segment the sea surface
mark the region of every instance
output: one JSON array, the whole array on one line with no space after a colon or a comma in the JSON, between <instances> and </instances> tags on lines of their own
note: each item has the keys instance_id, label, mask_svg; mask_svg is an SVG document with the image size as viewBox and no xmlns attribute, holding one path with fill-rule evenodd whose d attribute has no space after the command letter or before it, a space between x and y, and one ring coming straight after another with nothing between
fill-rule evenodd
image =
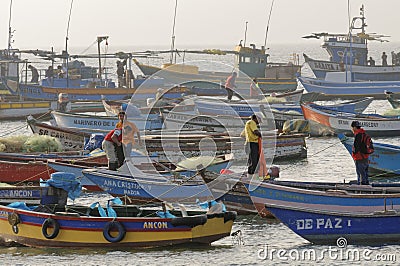
<instances>
[{"instance_id":1,"label":"sea surface","mask_svg":"<svg viewBox=\"0 0 400 266\"><path fill-rule=\"evenodd\" d=\"M400 245L370 246L352 246L348 248L358 249L360 254L369 254L358 259L345 254L336 247L313 245L296 235L281 223L273 219L263 219L257 216L239 216L235 222L232 232L240 232L237 237L227 237L214 243L210 247L198 246L183 246L141 250L129 249L118 250L81 248L77 249L44 249L24 247L0 247L0 265L7 265L303 265L307 264L332 265L400 265ZM280 179L286 180L339 182L356 180L355 166L351 158L337 137L306 138L308 150L308 158L303 160L294 160L276 163L280 168ZM284 45L270 48L271 61L287 61L291 53L307 53L310 57L321 58L327 58L327 54L314 42L307 46L295 45ZM0 126L0 137L31 133L24 121L1 121ZM212 61L217 61L232 65L232 56L220 59L216 56L187 55L186 60L205 60L204 68L212 68ZM387 101L380 100L372 103L365 112L383 113L391 108ZM80 203L88 204L109 198L106 194L94 194L86 193ZM377 59L381 53L383 46L375 44L370 46L370 52ZM385 142L400 145L400 138L374 138L374 141ZM387 53L393 50L400 50L398 44L388 44L385 48ZM159 64L160 59L146 59L147 63L154 63ZM316 254L315 258L306 256L310 249ZM111 68L115 62L108 62ZM332 251L329 255L326 250Z\"/></svg>"}]
</instances>

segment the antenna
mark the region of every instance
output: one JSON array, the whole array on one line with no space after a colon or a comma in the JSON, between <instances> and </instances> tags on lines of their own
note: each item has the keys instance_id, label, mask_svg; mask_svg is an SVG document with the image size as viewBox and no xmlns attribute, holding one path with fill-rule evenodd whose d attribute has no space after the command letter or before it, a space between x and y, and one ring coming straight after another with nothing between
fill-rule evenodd
<instances>
[{"instance_id":1,"label":"antenna","mask_svg":"<svg viewBox=\"0 0 400 266\"><path fill-rule=\"evenodd\" d=\"M12 39L13 35L13 31L14 32L11 27L11 21L12 9L12 5L13 1L11 0L10 1L9 18L9 28L8 45L8 56L11 56L12 45L13 41Z\"/></svg>"},{"instance_id":2,"label":"antenna","mask_svg":"<svg viewBox=\"0 0 400 266\"><path fill-rule=\"evenodd\" d=\"M248 23L246 20L245 24L245 28L244 41L244 47L246 47L246 43L247 33L247 27Z\"/></svg>"},{"instance_id":3,"label":"antenna","mask_svg":"<svg viewBox=\"0 0 400 266\"><path fill-rule=\"evenodd\" d=\"M174 17L173 22L172 36L171 47L171 55L170 62L172 65L173 57L175 40L175 32L176 16L178 0L176 0L175 3Z\"/></svg>"},{"instance_id":4,"label":"antenna","mask_svg":"<svg viewBox=\"0 0 400 266\"><path fill-rule=\"evenodd\" d=\"M69 32L70 20L72 11L73 3L74 0L71 0L70 9L68 18L67 29L66 34L65 45L66 67L66 74L67 88L69 85L69 76L68 71L69 73L68 65L69 57L68 52L68 48Z\"/></svg>"},{"instance_id":5,"label":"antenna","mask_svg":"<svg viewBox=\"0 0 400 266\"><path fill-rule=\"evenodd\" d=\"M266 48L267 39L268 35L270 20L272 13L273 6L274 2L274 0L272 0L272 1L269 14L267 25L266 30L265 38L264 43L264 47Z\"/></svg>"}]
</instances>

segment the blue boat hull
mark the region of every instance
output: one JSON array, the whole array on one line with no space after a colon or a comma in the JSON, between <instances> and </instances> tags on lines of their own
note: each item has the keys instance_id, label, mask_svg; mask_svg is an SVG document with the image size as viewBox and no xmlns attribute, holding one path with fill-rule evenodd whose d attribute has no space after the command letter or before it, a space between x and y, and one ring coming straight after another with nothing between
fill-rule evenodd
<instances>
[{"instance_id":1,"label":"blue boat hull","mask_svg":"<svg viewBox=\"0 0 400 266\"><path fill-rule=\"evenodd\" d=\"M100 171L82 170L83 175L94 183L98 185L101 189L110 194L117 197L129 197L134 202L155 202L159 201L176 202L195 203L196 199L203 200L208 200L213 199L212 195L206 185L180 185L167 180L166 178L162 179L153 179L150 174L148 178L136 178L125 174L120 174L116 172L109 174Z\"/></svg>"},{"instance_id":2,"label":"blue boat hull","mask_svg":"<svg viewBox=\"0 0 400 266\"><path fill-rule=\"evenodd\" d=\"M277 218L294 232L305 239L315 244L324 244L337 245L340 247L346 247L348 243L353 245L366 244L373 244L373 245L394 243L396 244L400 243L400 215L394 212L386 212L366 214L337 213L331 212L316 211L298 208L291 208L274 205L266 205L267 209Z\"/></svg>"}]
</instances>

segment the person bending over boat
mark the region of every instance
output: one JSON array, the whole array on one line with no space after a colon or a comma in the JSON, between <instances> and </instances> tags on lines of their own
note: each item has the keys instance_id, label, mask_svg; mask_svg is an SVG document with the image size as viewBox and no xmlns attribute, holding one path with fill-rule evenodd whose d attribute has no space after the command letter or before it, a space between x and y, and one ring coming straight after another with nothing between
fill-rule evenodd
<instances>
[{"instance_id":1,"label":"person bending over boat","mask_svg":"<svg viewBox=\"0 0 400 266\"><path fill-rule=\"evenodd\" d=\"M245 127L242 133L241 132L241 136L246 138L246 146L249 145L248 169L248 176L251 178L258 169L259 155L259 146L258 141L260 137L261 139L261 134L258 127L259 123L259 119L258 118L254 113L247 122L246 121Z\"/></svg>"},{"instance_id":2,"label":"person bending over boat","mask_svg":"<svg viewBox=\"0 0 400 266\"><path fill-rule=\"evenodd\" d=\"M369 155L363 151L363 145L366 145L362 142L365 138L366 133L364 129L360 125L359 121L353 121L351 124L352 131L354 134L354 143L352 149L352 156L355 163L358 183L360 185L369 185L368 174L369 163L368 159Z\"/></svg>"},{"instance_id":3,"label":"person bending over boat","mask_svg":"<svg viewBox=\"0 0 400 266\"><path fill-rule=\"evenodd\" d=\"M112 130L105 136L105 137L102 143L102 148L105 152L108 160L108 169L116 171L119 166L119 162L117 154L117 149L122 147L122 128L116 128Z\"/></svg>"}]
</instances>

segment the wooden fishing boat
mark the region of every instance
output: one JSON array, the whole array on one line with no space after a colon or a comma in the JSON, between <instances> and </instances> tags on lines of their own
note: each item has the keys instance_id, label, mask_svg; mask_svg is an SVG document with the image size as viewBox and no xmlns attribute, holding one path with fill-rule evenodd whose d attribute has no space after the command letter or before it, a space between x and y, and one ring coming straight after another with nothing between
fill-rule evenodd
<instances>
[{"instance_id":1,"label":"wooden fishing boat","mask_svg":"<svg viewBox=\"0 0 400 266\"><path fill-rule=\"evenodd\" d=\"M360 16L354 17L350 26L350 34L347 32L343 34L315 33L309 36L303 38L319 38L323 37L323 42L322 47L327 50L331 60L315 60L304 54L305 62L309 65L315 76L319 79L326 79L326 73L352 71L352 77L357 81L396 81L400 80L400 62L396 54L392 52L393 63L387 66L377 65L368 65L368 41L375 40L384 42L383 35L366 33L367 24L365 20L364 6L362 6ZM353 31L360 30L357 32Z\"/></svg>"},{"instance_id":2,"label":"wooden fishing boat","mask_svg":"<svg viewBox=\"0 0 400 266\"><path fill-rule=\"evenodd\" d=\"M62 248L69 247L96 247L107 248L140 247L144 248L166 246L181 244L199 244L208 245L217 240L230 235L233 223L236 217L236 213L232 212L206 214L193 216L181 217L170 216L165 218L146 216L140 216L140 210L134 213L130 213L122 208L113 207L117 217L102 217L88 206L85 210L90 211L89 215L82 215L82 209L74 210L73 206L69 206L68 211L51 213L23 210L0 205L0 209L5 215L4 219L0 219L0 237L7 242L15 242L22 245L36 247ZM8 216L15 217L11 225L7 220Z\"/></svg>"},{"instance_id":3,"label":"wooden fishing boat","mask_svg":"<svg viewBox=\"0 0 400 266\"><path fill-rule=\"evenodd\" d=\"M351 81L349 78L349 81L334 81L317 79L313 78L303 77L298 77L298 80L308 93L321 93L325 95L336 96L378 96L383 95L385 91L389 90L395 93L400 93L400 81Z\"/></svg>"},{"instance_id":4,"label":"wooden fishing boat","mask_svg":"<svg viewBox=\"0 0 400 266\"><path fill-rule=\"evenodd\" d=\"M202 130L212 132L229 132L238 136L241 133L248 118L249 117L240 117L228 115L202 115L185 112L180 112L170 111L163 114L164 120L164 124L167 130L177 129L192 130ZM283 111L271 110L275 124L275 129L282 130L284 122L288 120L299 119L304 119L303 115L294 111L289 111L285 112Z\"/></svg>"},{"instance_id":5,"label":"wooden fishing boat","mask_svg":"<svg viewBox=\"0 0 400 266\"><path fill-rule=\"evenodd\" d=\"M7 206L0 205L0 211L4 214L0 222L0 239L6 243L13 242L26 246L59 248L64 247L101 247L105 248L136 247L154 247L188 243L209 244L214 241L229 235L236 216L235 212L223 212L222 205L217 203L215 208L210 208L207 214L177 217L164 208L155 209L151 212L143 212L139 207L123 205L120 200L112 199L108 200L106 210L97 202L89 206L66 205L67 196L74 199L80 194L79 183L73 174L63 173L58 173L57 177L52 175L52 183L48 182L47 194L42 197L41 206L32 206L17 202Z\"/></svg>"},{"instance_id":6,"label":"wooden fishing boat","mask_svg":"<svg viewBox=\"0 0 400 266\"><path fill-rule=\"evenodd\" d=\"M32 132L41 135L45 135L53 137L59 140L62 146L65 151L71 151L84 150L85 137L86 139L90 139L90 134L82 131L74 130L54 126L45 123L39 122L31 116L27 116L27 122Z\"/></svg>"},{"instance_id":7,"label":"wooden fishing boat","mask_svg":"<svg viewBox=\"0 0 400 266\"><path fill-rule=\"evenodd\" d=\"M400 119L397 117L388 117L375 114L360 114L341 112L333 112L326 110L321 110L313 107L307 104L301 104L305 119L313 121L332 130L337 134L339 133L352 134L351 130L351 126L352 121L359 121L362 127L372 136L396 136L400 135Z\"/></svg>"},{"instance_id":8,"label":"wooden fishing boat","mask_svg":"<svg viewBox=\"0 0 400 266\"><path fill-rule=\"evenodd\" d=\"M256 182L248 180L242 180L248 190L252 200L260 215L267 217L271 215L265 208L265 205L276 204L282 206L288 206L304 208L316 210L322 210L338 212L365 213L388 210L400 210L400 189L396 184L384 183L373 183L370 185L360 185L343 183L309 182L276 181L262 182Z\"/></svg>"},{"instance_id":9,"label":"wooden fishing boat","mask_svg":"<svg viewBox=\"0 0 400 266\"><path fill-rule=\"evenodd\" d=\"M114 171L106 169L86 169L82 170L83 175L91 181L96 184L104 191L116 197L128 197L132 203L149 203L163 201L169 202L192 203L196 203L196 200L205 201L213 199L212 193L208 189L206 184L202 180L190 179L180 179L172 180L159 174L146 174L139 170L130 161L124 165L124 168L118 171Z\"/></svg>"},{"instance_id":10,"label":"wooden fishing boat","mask_svg":"<svg viewBox=\"0 0 400 266\"><path fill-rule=\"evenodd\" d=\"M157 162L158 158L150 157L146 155L134 155L131 157L131 161L138 169L144 173L153 174L161 174L167 176L173 176L170 178L179 177L185 177L189 178L195 175L199 169L198 170L198 165L202 164L204 166L204 170L212 172L218 173L223 169L227 169L234 156L230 154L223 155L213 158L190 158L176 164L170 163L161 163ZM107 163L102 163L83 161L76 161L55 159L57 160L49 159L46 164L57 172L66 172L75 174L75 176L80 178L82 186L91 191L99 191L101 188L83 175L81 170L93 168L100 168L107 169Z\"/></svg>"},{"instance_id":11,"label":"wooden fishing boat","mask_svg":"<svg viewBox=\"0 0 400 266\"><path fill-rule=\"evenodd\" d=\"M182 156L189 158L195 156L202 156L205 151L213 153L215 150L215 155L219 155L233 152L235 160L241 161L249 159L244 150L244 139L238 136L230 136L225 133L200 132L181 131L179 135L173 132L160 134L147 134L143 136L144 143L148 154L157 154L160 162L169 161L178 161L182 160ZM263 136L263 145L265 154L276 161L281 160L307 158L307 152L304 134L278 135L275 131L269 133L265 132Z\"/></svg>"},{"instance_id":12,"label":"wooden fishing boat","mask_svg":"<svg viewBox=\"0 0 400 266\"><path fill-rule=\"evenodd\" d=\"M0 119L2 120L15 119L24 118L29 115L42 115L56 109L57 107L57 102L45 101L16 101L12 102L0 102Z\"/></svg>"},{"instance_id":13,"label":"wooden fishing boat","mask_svg":"<svg viewBox=\"0 0 400 266\"><path fill-rule=\"evenodd\" d=\"M306 208L291 206L282 206L278 204L266 204L266 208L279 220L295 233L305 239L315 244L337 245L340 248L344 248L348 245L366 245L398 244L400 241L399 237L400 231L398 224L400 221L400 213L384 209L378 211L366 213L342 212L310 209Z\"/></svg>"},{"instance_id":14,"label":"wooden fishing boat","mask_svg":"<svg viewBox=\"0 0 400 266\"><path fill-rule=\"evenodd\" d=\"M114 129L119 120L117 117L103 116L92 115L86 114L75 114L53 111L52 110L51 114L57 126L90 133L98 132L102 133L106 133ZM133 122L139 130L149 130L162 129L163 125L162 121L160 116L156 114L149 114L148 116L134 117L129 117L129 121Z\"/></svg>"},{"instance_id":15,"label":"wooden fishing boat","mask_svg":"<svg viewBox=\"0 0 400 266\"><path fill-rule=\"evenodd\" d=\"M257 78L259 86L264 93L280 91L294 90L297 88L296 75L301 72L298 62L278 63L268 62L268 55L264 47L258 48L254 46L246 47L238 44L232 52L235 55L236 69L243 73L237 78L236 83L240 94L249 95L249 89L251 82L251 78ZM213 82L219 84L222 79L224 82L231 73L227 72L213 71L207 71L199 70L199 67L195 65L179 64L164 64L161 68L149 65L144 65L134 59L134 62L145 75L150 76L155 74L160 77L162 77L166 80L176 84L180 84L187 81L204 81Z\"/></svg>"},{"instance_id":16,"label":"wooden fishing boat","mask_svg":"<svg viewBox=\"0 0 400 266\"><path fill-rule=\"evenodd\" d=\"M226 115L237 116L247 118L255 113L272 113L276 110L282 112L296 112L300 114L303 113L299 103L273 103L269 104L264 101L227 101L219 99L206 98L198 98L194 100L197 109L200 114L207 115ZM371 96L335 104L321 105L313 103L308 104L318 109L329 110L334 110L344 112L363 112L373 100Z\"/></svg>"},{"instance_id":17,"label":"wooden fishing boat","mask_svg":"<svg viewBox=\"0 0 400 266\"><path fill-rule=\"evenodd\" d=\"M39 204L43 196L47 194L47 187L41 186L15 186L4 183L0 185L0 204L11 203L17 201L21 201L30 204Z\"/></svg>"},{"instance_id":18,"label":"wooden fishing boat","mask_svg":"<svg viewBox=\"0 0 400 266\"><path fill-rule=\"evenodd\" d=\"M384 178L391 175L400 175L400 167L398 163L400 158L400 147L394 145L373 141L374 149L374 153L369 155L369 175L374 178ZM347 137L343 134L337 134L340 140L350 154L352 153L352 148L354 141L354 137Z\"/></svg>"}]
</instances>

